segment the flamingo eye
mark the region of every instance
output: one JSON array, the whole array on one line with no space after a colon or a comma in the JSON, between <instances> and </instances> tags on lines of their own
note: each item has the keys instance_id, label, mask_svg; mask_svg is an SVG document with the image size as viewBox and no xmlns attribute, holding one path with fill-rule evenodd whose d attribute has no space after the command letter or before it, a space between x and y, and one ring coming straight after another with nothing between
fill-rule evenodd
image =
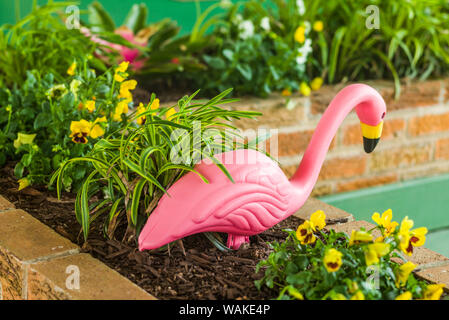
<instances>
[{"instance_id":1,"label":"flamingo eye","mask_svg":"<svg viewBox=\"0 0 449 320\"><path fill-rule=\"evenodd\" d=\"M384 118L386 114L385 112L384 112L381 117L381 119L385 119Z\"/></svg>"}]
</instances>

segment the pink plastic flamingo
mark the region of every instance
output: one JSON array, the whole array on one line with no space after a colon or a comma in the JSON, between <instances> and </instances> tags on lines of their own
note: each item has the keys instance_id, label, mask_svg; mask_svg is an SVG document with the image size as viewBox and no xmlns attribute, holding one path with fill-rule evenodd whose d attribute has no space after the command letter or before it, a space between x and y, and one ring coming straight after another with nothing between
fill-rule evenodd
<instances>
[{"instance_id":1,"label":"pink plastic flamingo","mask_svg":"<svg viewBox=\"0 0 449 320\"><path fill-rule=\"evenodd\" d=\"M139 250L158 248L168 243L195 233L214 231L228 233L227 247L238 249L242 243L249 242L249 237L264 231L296 212L307 200L316 182L330 144L340 125L354 107L361 123L365 152L373 151L379 140L386 111L385 102L377 91L367 85L355 84L342 89L332 101L319 122L297 171L289 181L277 164L262 153L252 150L237 150L215 155L229 171L235 182L233 184L213 163L202 161L194 167L209 180L209 184L204 183L195 173L188 173L168 189L170 196L164 195L159 202L157 207L150 216L139 237Z\"/></svg>"}]
</instances>

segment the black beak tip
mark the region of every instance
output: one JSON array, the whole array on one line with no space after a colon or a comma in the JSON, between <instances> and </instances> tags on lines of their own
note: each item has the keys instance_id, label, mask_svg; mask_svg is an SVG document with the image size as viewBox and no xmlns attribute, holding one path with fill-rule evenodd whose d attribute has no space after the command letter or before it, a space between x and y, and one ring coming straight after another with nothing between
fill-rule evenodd
<instances>
[{"instance_id":1,"label":"black beak tip","mask_svg":"<svg viewBox=\"0 0 449 320\"><path fill-rule=\"evenodd\" d=\"M371 139L363 137L364 149L366 153L370 153L374 150L378 143L380 139L380 138L375 139Z\"/></svg>"}]
</instances>

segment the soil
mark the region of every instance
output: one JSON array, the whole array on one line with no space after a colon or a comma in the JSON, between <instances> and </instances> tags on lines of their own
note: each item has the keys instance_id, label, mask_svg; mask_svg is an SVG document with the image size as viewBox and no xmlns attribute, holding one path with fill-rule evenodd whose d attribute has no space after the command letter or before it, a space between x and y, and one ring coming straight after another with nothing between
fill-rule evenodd
<instances>
[{"instance_id":1,"label":"soil","mask_svg":"<svg viewBox=\"0 0 449 320\"><path fill-rule=\"evenodd\" d=\"M285 228L295 228L301 223L300 219L292 216L271 229L250 239L252 243L246 248L228 252L221 252L203 235L192 235L182 240L183 247L178 243L172 246L170 251L151 251L139 252L135 244L125 244L119 241L125 232L125 226L121 225L116 232L117 239L108 240L104 238L100 224L93 226L87 243L83 243L80 233L80 226L76 220L74 210L75 194L63 193L61 201L57 201L56 192L48 190L45 186L29 187L17 192L18 185L17 180L13 175L13 166L10 164L0 170L0 193L18 208L26 211L63 236L82 247L83 252L88 252L159 299L274 299L278 293L265 287L258 291L253 282L262 277L264 272L255 273L256 264L262 259L267 258L271 250L267 242L280 241L286 238Z\"/></svg>"}]
</instances>

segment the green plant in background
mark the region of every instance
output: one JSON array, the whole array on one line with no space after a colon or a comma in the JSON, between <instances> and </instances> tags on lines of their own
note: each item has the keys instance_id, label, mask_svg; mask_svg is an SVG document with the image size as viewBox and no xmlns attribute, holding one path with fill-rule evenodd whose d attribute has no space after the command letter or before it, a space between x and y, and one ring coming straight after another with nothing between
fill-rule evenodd
<instances>
[{"instance_id":1,"label":"green plant in background","mask_svg":"<svg viewBox=\"0 0 449 320\"><path fill-rule=\"evenodd\" d=\"M216 20L213 33L215 45L203 54L202 58L209 70L200 74L192 74L193 82L207 91L222 90L226 87L234 87L238 95L251 94L261 96L266 96L273 91L284 91L286 95L299 89L304 95L310 95L309 77L306 71L308 63L313 63L309 57L312 50L312 38L316 37L322 30L322 22L316 20L313 24L305 20L305 7L302 1L285 0L263 1L250 0L230 6L222 20Z\"/></svg>"},{"instance_id":2,"label":"green plant in background","mask_svg":"<svg viewBox=\"0 0 449 320\"><path fill-rule=\"evenodd\" d=\"M400 91L400 78L404 77L409 78L425 79L431 76L436 77L447 75L449 68L449 34L447 28L449 24L449 3L444 0L404 0L396 1L380 0L328 1L324 0L312 1L306 0L306 17L311 20L319 18L325 22L324 32L314 44L313 56L321 63L314 65L313 72L327 73L327 82L332 83L343 81L357 81L369 79L395 79L397 96ZM379 10L379 29L367 29L366 21L371 12L367 12L367 6L375 5Z\"/></svg>"},{"instance_id":3,"label":"green plant in background","mask_svg":"<svg viewBox=\"0 0 449 320\"><path fill-rule=\"evenodd\" d=\"M105 40L110 41L110 46L120 53L121 58L131 63L132 69L140 75L164 75L178 72L202 70L205 68L192 54L209 44L207 37L197 37L194 42L189 35L178 37L180 29L175 21L164 19L157 23L147 24L148 8L144 3L134 4L121 26L117 28L113 20L109 14L99 2L95 1L88 6L88 25L89 29L85 28L81 31L90 36L91 31L95 32L94 41L105 44ZM135 47L127 45L121 45L115 36L119 35Z\"/></svg>"},{"instance_id":4,"label":"green plant in background","mask_svg":"<svg viewBox=\"0 0 449 320\"><path fill-rule=\"evenodd\" d=\"M428 284L415 278L412 273L416 266L411 262L406 262L402 255L412 256L414 247L423 246L427 228L412 229L413 221L405 217L400 225L392 219L392 210L387 210L381 215L375 212L372 217L377 226L371 230L353 230L349 238L345 233L338 233L331 229L328 233L322 231L325 226L325 215L323 211L314 212L309 219L298 227L297 231L287 230L288 236L284 243L275 242L271 244L273 251L267 259L260 262L257 267L257 273L261 268L265 268L265 276L256 282L256 286L260 289L262 285L281 290L278 299L297 299L370 300L387 299L406 300L417 299L438 300L442 296L444 284ZM373 230L379 230L382 236L374 240ZM395 263L392 258L404 260L403 264Z\"/></svg>"},{"instance_id":5,"label":"green plant in background","mask_svg":"<svg viewBox=\"0 0 449 320\"><path fill-rule=\"evenodd\" d=\"M5 24L0 27L0 85L9 87L20 86L26 81L28 70L35 70L41 75L52 73L56 81L61 82L66 76L67 66L75 60L81 60L94 52L95 46L94 42L87 41L85 36L76 29L68 29L58 16L67 6L76 4L76 2L56 2L50 1L45 5L38 7L36 1L33 1L33 9L31 13L20 20L14 25ZM99 59L92 57L89 61L90 65L96 68L105 70L104 64Z\"/></svg>"},{"instance_id":6,"label":"green plant in background","mask_svg":"<svg viewBox=\"0 0 449 320\"><path fill-rule=\"evenodd\" d=\"M111 239L118 225L124 223L128 226L124 240L129 241L135 237L166 190L186 172L195 172L206 182L206 178L194 170L194 165L201 159L210 159L231 179L225 167L213 155L217 152L227 151L240 146L234 144L233 139L225 138L226 129L236 129L228 122L233 119L252 118L260 113L247 111L231 111L219 106L236 100L223 99L231 90L227 90L207 102L202 103L192 100L198 92L182 98L175 107L160 107L154 93L146 106L142 102L133 115L133 121L121 129L119 137L113 136L106 137L97 142L91 152L83 157L75 157L65 162L54 174L51 182L57 181L57 190L59 195L66 172L72 164L83 162L92 164L92 169L85 173L85 179L77 194L75 209L77 220L81 225L85 240L87 240L92 221L104 215L104 234ZM91 201L93 196L103 189L104 196L97 202Z\"/></svg>"},{"instance_id":7,"label":"green plant in background","mask_svg":"<svg viewBox=\"0 0 449 320\"><path fill-rule=\"evenodd\" d=\"M127 123L128 105L132 105L132 97L131 90L138 84L133 80L125 81L127 67L128 63L124 62L114 70L110 70L99 76L89 66L86 59L78 63L72 60L71 64L66 67L66 78L60 82L51 72L42 74L37 70L28 71L26 80L20 88L0 88L0 105L8 107L0 109L0 143L4 146L3 163L7 160L18 160L14 171L17 178L21 179L20 189L32 183L47 183L52 172L68 159L85 155L91 148L94 142L104 135L115 131ZM81 164L68 171L63 182L67 190L73 183L78 184L84 177L89 165Z\"/></svg>"}]
</instances>

